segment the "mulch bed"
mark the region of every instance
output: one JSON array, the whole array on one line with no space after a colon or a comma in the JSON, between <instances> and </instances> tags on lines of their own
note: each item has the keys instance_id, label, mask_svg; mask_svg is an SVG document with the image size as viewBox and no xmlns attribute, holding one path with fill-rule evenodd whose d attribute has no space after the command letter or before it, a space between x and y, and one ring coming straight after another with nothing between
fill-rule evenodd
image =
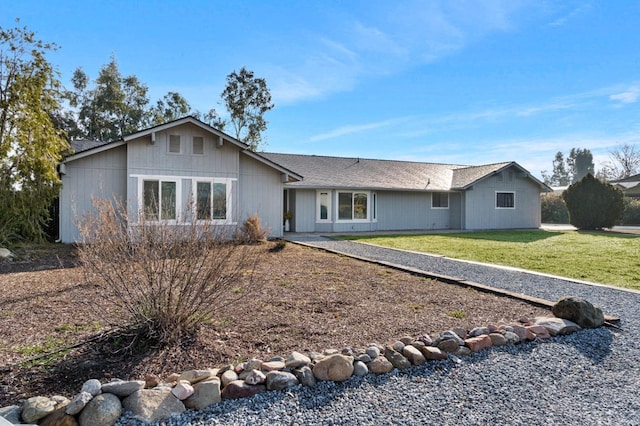
<instances>
[{"instance_id":1,"label":"mulch bed","mask_svg":"<svg viewBox=\"0 0 640 426\"><path fill-rule=\"evenodd\" d=\"M256 357L266 359L276 355L286 356L293 350L304 352L346 347L361 348L372 342L387 343L407 335L414 337L424 333L433 335L457 327L468 329L490 323L515 322L524 317L548 315L549 311L520 302L424 278L403 272L294 244L287 244L283 250L271 252L274 242L263 245L262 260L256 271L260 286L236 304L225 309L210 323L202 325L194 337L177 345L160 348L133 343L125 336L106 333L110 308L108 292L95 283L86 283L73 246L53 245L20 254L20 260L0 262L0 406L17 403L21 399L37 395L49 396L59 394L72 397L86 379L140 379L151 373L163 376L188 369L220 366ZM78 344L75 348L34 360L45 353Z\"/></svg>"}]
</instances>

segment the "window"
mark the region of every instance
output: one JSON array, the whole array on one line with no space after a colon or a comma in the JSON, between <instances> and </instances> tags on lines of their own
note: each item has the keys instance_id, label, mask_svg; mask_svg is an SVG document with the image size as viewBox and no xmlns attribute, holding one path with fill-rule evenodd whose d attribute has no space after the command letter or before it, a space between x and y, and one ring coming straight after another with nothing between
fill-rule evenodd
<instances>
[{"instance_id":1,"label":"window","mask_svg":"<svg viewBox=\"0 0 640 426\"><path fill-rule=\"evenodd\" d=\"M445 209L449 207L449 194L444 192L433 192L432 195L432 208L441 208Z\"/></svg>"},{"instance_id":2,"label":"window","mask_svg":"<svg viewBox=\"0 0 640 426\"><path fill-rule=\"evenodd\" d=\"M195 212L197 220L227 220L228 216L228 206L230 185L226 182L212 181L197 181L195 184L195 202L196 200Z\"/></svg>"},{"instance_id":3,"label":"window","mask_svg":"<svg viewBox=\"0 0 640 426\"><path fill-rule=\"evenodd\" d=\"M515 208L515 192L496 192L496 208Z\"/></svg>"},{"instance_id":4,"label":"window","mask_svg":"<svg viewBox=\"0 0 640 426\"><path fill-rule=\"evenodd\" d=\"M195 155L203 155L204 153L204 137L200 136L194 136L192 140L192 153Z\"/></svg>"},{"instance_id":5,"label":"window","mask_svg":"<svg viewBox=\"0 0 640 426\"><path fill-rule=\"evenodd\" d=\"M317 201L318 199L317 206L318 206L317 211L317 222L323 222L330 221L331 202L330 191L317 191Z\"/></svg>"},{"instance_id":6,"label":"window","mask_svg":"<svg viewBox=\"0 0 640 426\"><path fill-rule=\"evenodd\" d=\"M174 153L178 154L181 153L181 139L180 135L169 135L169 139L168 150L169 153Z\"/></svg>"},{"instance_id":7,"label":"window","mask_svg":"<svg viewBox=\"0 0 640 426\"><path fill-rule=\"evenodd\" d=\"M144 216L147 221L171 220L177 220L177 183L174 181L150 180L144 180L142 185Z\"/></svg>"},{"instance_id":8,"label":"window","mask_svg":"<svg viewBox=\"0 0 640 426\"><path fill-rule=\"evenodd\" d=\"M338 220L365 220L369 219L368 212L368 193L362 192L338 192Z\"/></svg>"}]
</instances>

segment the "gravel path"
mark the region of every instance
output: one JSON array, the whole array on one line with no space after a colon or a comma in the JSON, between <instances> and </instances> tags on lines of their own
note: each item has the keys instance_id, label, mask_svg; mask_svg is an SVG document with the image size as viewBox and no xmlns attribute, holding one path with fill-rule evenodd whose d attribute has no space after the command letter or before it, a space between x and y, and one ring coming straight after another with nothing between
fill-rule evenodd
<instances>
[{"instance_id":1,"label":"gravel path","mask_svg":"<svg viewBox=\"0 0 640 426\"><path fill-rule=\"evenodd\" d=\"M554 301L565 295L580 296L602 307L605 313L620 317L623 331L604 327L555 338L551 341L490 349L460 359L434 362L381 376L354 377L344 383L320 382L313 388L296 387L287 392L268 392L240 401L226 401L201 411L191 411L161 423L165 425L231 425L240 424L263 425L377 425L385 424L490 425L640 425L640 344L637 337L640 331L640 293L626 291L522 272L351 242L314 238L303 241L324 248L409 266L427 271L461 278ZM124 417L119 424L140 424Z\"/></svg>"}]
</instances>

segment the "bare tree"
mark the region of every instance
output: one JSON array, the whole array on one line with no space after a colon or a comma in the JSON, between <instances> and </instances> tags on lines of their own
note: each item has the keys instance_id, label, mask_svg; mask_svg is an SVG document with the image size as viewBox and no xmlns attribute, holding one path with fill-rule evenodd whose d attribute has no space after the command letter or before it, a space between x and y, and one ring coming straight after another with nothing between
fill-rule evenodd
<instances>
[{"instance_id":1,"label":"bare tree","mask_svg":"<svg viewBox=\"0 0 640 426\"><path fill-rule=\"evenodd\" d=\"M631 145L626 143L617 147L609 152L610 161L606 162L604 166L600 171L600 175L608 180L612 180L623 179L636 174L640 172L640 149L638 149L636 145Z\"/></svg>"}]
</instances>

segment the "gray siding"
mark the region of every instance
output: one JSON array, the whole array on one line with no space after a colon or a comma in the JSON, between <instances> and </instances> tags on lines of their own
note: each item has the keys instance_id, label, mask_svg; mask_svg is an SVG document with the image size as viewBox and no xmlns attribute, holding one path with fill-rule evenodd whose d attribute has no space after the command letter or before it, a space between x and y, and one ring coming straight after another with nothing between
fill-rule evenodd
<instances>
[{"instance_id":1,"label":"gray siding","mask_svg":"<svg viewBox=\"0 0 640 426\"><path fill-rule=\"evenodd\" d=\"M65 174L61 176L62 188L60 196L60 238L62 242L69 243L77 241L80 237L76 223L79 218L86 212L93 212L92 197L116 199L123 203L126 201L126 166L127 162L126 147L122 146L88 157L86 157L64 164Z\"/></svg>"},{"instance_id":2,"label":"gray siding","mask_svg":"<svg viewBox=\"0 0 640 426\"><path fill-rule=\"evenodd\" d=\"M283 186L281 173L245 155L241 155L239 163L240 169L238 210L239 216L239 222L243 222L249 215L257 213L261 220L262 225L270 230L270 237L281 237L283 233Z\"/></svg>"},{"instance_id":3,"label":"gray siding","mask_svg":"<svg viewBox=\"0 0 640 426\"><path fill-rule=\"evenodd\" d=\"M320 229L316 230L316 225L315 221L316 215L316 190L295 190L295 195L292 201L294 204L293 214L295 226L295 232L331 232L330 230L324 229Z\"/></svg>"},{"instance_id":4,"label":"gray siding","mask_svg":"<svg viewBox=\"0 0 640 426\"><path fill-rule=\"evenodd\" d=\"M448 229L450 226L450 209L435 209L431 207L431 193L427 192L390 192L378 191L378 219L377 230L402 230L425 229Z\"/></svg>"},{"instance_id":5,"label":"gray siding","mask_svg":"<svg viewBox=\"0 0 640 426\"><path fill-rule=\"evenodd\" d=\"M466 203L465 229L475 230L484 229L501 229L538 228L540 224L540 187L515 168L511 168L504 171L499 175L489 177L478 183L472 189L467 191L465 199ZM515 192L515 209L496 209L496 195L498 191Z\"/></svg>"}]
</instances>

